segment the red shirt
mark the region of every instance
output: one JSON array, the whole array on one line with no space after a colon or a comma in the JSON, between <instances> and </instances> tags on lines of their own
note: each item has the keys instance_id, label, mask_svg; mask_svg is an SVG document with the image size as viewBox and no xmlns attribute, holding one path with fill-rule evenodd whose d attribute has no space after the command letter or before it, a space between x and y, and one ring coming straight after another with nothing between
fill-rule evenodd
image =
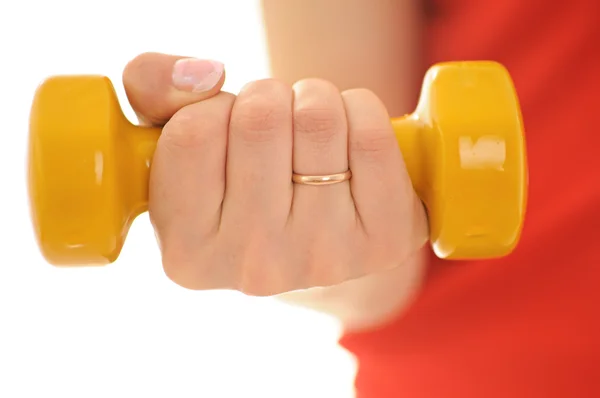
<instances>
[{"instance_id":1,"label":"red shirt","mask_svg":"<svg viewBox=\"0 0 600 398\"><path fill-rule=\"evenodd\" d=\"M505 258L491 261L447 262L432 258L429 277L423 291L409 311L377 329L343 336L339 343L357 357L359 364L356 385L359 398L545 397L600 397L600 249L597 245L600 238L600 0L545 1L541 0L438 0L428 12L427 64L450 60L490 59L502 62L512 74L520 99L525 123L530 178L527 211L522 238L516 252Z\"/></svg>"}]
</instances>

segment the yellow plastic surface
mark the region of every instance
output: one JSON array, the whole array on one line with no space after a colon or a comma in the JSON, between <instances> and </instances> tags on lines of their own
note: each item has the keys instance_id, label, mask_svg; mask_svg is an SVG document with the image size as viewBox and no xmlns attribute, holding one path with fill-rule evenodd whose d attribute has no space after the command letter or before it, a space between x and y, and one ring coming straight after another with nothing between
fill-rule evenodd
<instances>
[{"instance_id":1,"label":"yellow plastic surface","mask_svg":"<svg viewBox=\"0 0 600 398\"><path fill-rule=\"evenodd\" d=\"M161 129L131 125L122 112L111 81L104 76L56 76L46 80L39 86L31 109L29 157L29 192L33 222L40 249L48 262L57 265L101 265L115 261L119 255L129 228L135 217L147 210L149 169Z\"/></svg>"},{"instance_id":2,"label":"yellow plastic surface","mask_svg":"<svg viewBox=\"0 0 600 398\"><path fill-rule=\"evenodd\" d=\"M426 206L429 215L430 241L437 257L451 259L492 258L508 255L519 242L526 206L527 177L526 151L520 107L513 83L507 70L497 62L480 62L443 63L433 66L425 76L418 106L413 114L392 121L415 190Z\"/></svg>"},{"instance_id":3,"label":"yellow plastic surface","mask_svg":"<svg viewBox=\"0 0 600 398\"><path fill-rule=\"evenodd\" d=\"M425 77L419 103L415 113L391 120L414 187L427 208L430 225L430 241L437 256L449 259L492 258L509 254L519 241L525 211L527 180L526 155L520 107L510 75L502 65L494 62L472 61L439 64L432 67ZM110 79L102 76L55 76L44 81L36 92L30 115L29 186L32 219L39 247L46 260L53 265L99 265L117 260L132 221L147 209L149 169L160 129L133 126L123 115Z\"/></svg>"}]
</instances>

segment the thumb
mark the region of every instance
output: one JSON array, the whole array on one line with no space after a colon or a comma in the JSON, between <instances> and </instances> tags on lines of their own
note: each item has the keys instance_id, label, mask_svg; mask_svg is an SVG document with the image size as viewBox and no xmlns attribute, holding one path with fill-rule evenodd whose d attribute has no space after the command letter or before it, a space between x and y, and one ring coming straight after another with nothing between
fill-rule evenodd
<instances>
[{"instance_id":1,"label":"thumb","mask_svg":"<svg viewBox=\"0 0 600 398\"><path fill-rule=\"evenodd\" d=\"M224 66L221 62L155 53L145 53L136 57L127 64L123 73L123 82L127 98L141 123L162 126L180 109L188 105L211 97L218 94L223 85L225 78Z\"/></svg>"}]
</instances>

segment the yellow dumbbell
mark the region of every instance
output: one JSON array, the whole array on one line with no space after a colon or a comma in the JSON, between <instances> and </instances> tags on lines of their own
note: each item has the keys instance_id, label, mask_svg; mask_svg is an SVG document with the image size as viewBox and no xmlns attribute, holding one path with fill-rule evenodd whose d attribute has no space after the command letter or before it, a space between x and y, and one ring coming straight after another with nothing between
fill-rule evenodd
<instances>
[{"instance_id":1,"label":"yellow dumbbell","mask_svg":"<svg viewBox=\"0 0 600 398\"><path fill-rule=\"evenodd\" d=\"M418 106L412 114L391 120L415 190L427 208L432 248L438 257L450 259L489 258L505 256L513 250L520 238L526 204L527 168L522 118L518 100L510 75L502 65L488 61L440 63L431 67L425 76ZM33 223L39 247L46 260L53 265L99 265L117 260L132 221L147 208L149 171L160 129L132 125L124 116L110 80L102 76L55 76L45 80L36 91L30 115L29 168L29 193Z\"/></svg>"}]
</instances>

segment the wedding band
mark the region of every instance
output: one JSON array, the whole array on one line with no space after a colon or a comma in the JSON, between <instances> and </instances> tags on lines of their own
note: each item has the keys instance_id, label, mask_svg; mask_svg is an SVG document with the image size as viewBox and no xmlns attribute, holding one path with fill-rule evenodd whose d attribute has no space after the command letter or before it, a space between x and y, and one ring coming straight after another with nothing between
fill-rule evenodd
<instances>
[{"instance_id":1,"label":"wedding band","mask_svg":"<svg viewBox=\"0 0 600 398\"><path fill-rule=\"evenodd\" d=\"M303 175L294 173L292 176L292 181L295 183L307 185L329 185L339 183L350 179L352 175L351 171L347 170L346 172L334 174L324 175Z\"/></svg>"}]
</instances>

